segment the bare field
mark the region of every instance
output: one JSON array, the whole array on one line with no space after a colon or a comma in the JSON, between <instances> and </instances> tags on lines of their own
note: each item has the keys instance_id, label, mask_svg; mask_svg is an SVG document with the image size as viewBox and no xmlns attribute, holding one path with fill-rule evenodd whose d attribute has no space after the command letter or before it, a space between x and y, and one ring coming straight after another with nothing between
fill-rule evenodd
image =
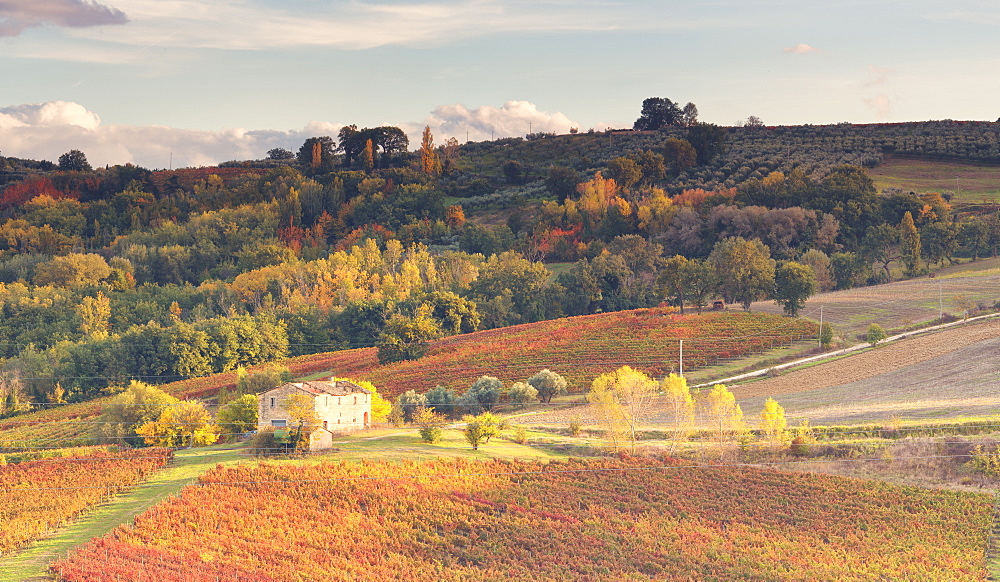
<instances>
[{"instance_id":1,"label":"bare field","mask_svg":"<svg viewBox=\"0 0 1000 582\"><path fill-rule=\"evenodd\" d=\"M877 323L887 330L898 329L937 319L942 311L947 315L961 317L966 309L979 306L991 307L1000 300L1000 272L995 270L999 263L994 259L942 269L938 277L913 279L889 284L834 291L814 296L807 301L800 315L818 321L822 315L823 321L833 326L835 335L842 336L849 343L856 343L857 334L863 334L871 323ZM771 300L753 303L751 310L781 314L782 308Z\"/></svg>"}]
</instances>

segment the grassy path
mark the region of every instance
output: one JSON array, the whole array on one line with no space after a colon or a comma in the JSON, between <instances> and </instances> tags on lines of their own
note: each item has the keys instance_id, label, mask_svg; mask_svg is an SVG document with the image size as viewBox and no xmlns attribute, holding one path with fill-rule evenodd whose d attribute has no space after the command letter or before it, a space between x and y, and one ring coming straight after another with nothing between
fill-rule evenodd
<instances>
[{"instance_id":1,"label":"grassy path","mask_svg":"<svg viewBox=\"0 0 1000 582\"><path fill-rule=\"evenodd\" d=\"M219 464L235 464L244 459L241 449L234 449L232 445L215 446L178 451L170 465L158 472L148 481L89 512L68 526L32 544L22 551L0 560L0 582L18 582L50 579L46 573L48 563L65 555L73 549L91 539L108 533L118 525L129 522L137 515L169 496L175 494L203 473Z\"/></svg>"}]
</instances>

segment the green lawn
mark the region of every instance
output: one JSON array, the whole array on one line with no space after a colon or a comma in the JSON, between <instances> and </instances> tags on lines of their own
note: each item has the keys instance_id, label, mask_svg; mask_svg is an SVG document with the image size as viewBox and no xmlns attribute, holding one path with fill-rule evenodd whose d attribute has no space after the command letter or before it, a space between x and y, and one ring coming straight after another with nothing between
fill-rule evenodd
<instances>
[{"instance_id":1,"label":"green lawn","mask_svg":"<svg viewBox=\"0 0 1000 582\"><path fill-rule=\"evenodd\" d=\"M898 187L907 192L913 191L919 194L933 192L953 195L952 203L977 204L986 202L993 203L1000 201L1000 166L899 157L887 157L883 163L868 171L879 191L888 187Z\"/></svg>"},{"instance_id":2,"label":"green lawn","mask_svg":"<svg viewBox=\"0 0 1000 582\"><path fill-rule=\"evenodd\" d=\"M103 504L68 526L37 542L20 552L0 560L0 582L21 582L27 580L50 580L46 575L47 564L59 557L63 557L74 548L93 538L106 534L119 525L130 522L137 515L169 496L179 493L184 486L194 481L198 476L219 464L234 464L246 459L241 450L231 445L218 445L209 447L178 451L169 465L154 475L152 479L119 496L109 503Z\"/></svg>"}]
</instances>

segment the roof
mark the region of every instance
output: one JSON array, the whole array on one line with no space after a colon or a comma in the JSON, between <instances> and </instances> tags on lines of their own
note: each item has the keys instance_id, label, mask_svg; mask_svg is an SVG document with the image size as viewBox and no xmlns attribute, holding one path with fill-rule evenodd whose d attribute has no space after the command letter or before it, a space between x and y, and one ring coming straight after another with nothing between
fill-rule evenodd
<instances>
[{"instance_id":1,"label":"roof","mask_svg":"<svg viewBox=\"0 0 1000 582\"><path fill-rule=\"evenodd\" d=\"M315 395L330 395L339 396L362 393L363 394L370 394L372 392L349 381L343 380L336 380L334 381L324 381L296 382L287 384L284 386L290 385L303 391Z\"/></svg>"}]
</instances>

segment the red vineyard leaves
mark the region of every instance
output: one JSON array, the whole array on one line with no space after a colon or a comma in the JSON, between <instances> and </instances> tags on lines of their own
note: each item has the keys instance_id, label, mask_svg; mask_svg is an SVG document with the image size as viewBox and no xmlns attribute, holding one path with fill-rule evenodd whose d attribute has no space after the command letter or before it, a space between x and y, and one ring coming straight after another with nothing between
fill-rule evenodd
<instances>
[{"instance_id":1,"label":"red vineyard leaves","mask_svg":"<svg viewBox=\"0 0 1000 582\"><path fill-rule=\"evenodd\" d=\"M101 447L92 447L90 451L72 450L66 452L72 456L41 459L0 466L0 523L0 553L7 552L35 539L47 531L62 524L85 509L141 481L166 463L171 454L168 449L144 449L121 452Z\"/></svg>"},{"instance_id":2,"label":"red vineyard leaves","mask_svg":"<svg viewBox=\"0 0 1000 582\"><path fill-rule=\"evenodd\" d=\"M110 582L116 579L106 565L113 563L123 570L162 581L221 580L438 581L689 579L836 580L905 579L962 581L983 579L982 551L991 514L991 500L987 495L915 489L853 479L741 467L684 467L673 461L633 458L565 461L545 465L522 461L393 463L260 464L215 469L178 496L140 516L134 526L120 528L52 566L66 582Z\"/></svg>"}]
</instances>

